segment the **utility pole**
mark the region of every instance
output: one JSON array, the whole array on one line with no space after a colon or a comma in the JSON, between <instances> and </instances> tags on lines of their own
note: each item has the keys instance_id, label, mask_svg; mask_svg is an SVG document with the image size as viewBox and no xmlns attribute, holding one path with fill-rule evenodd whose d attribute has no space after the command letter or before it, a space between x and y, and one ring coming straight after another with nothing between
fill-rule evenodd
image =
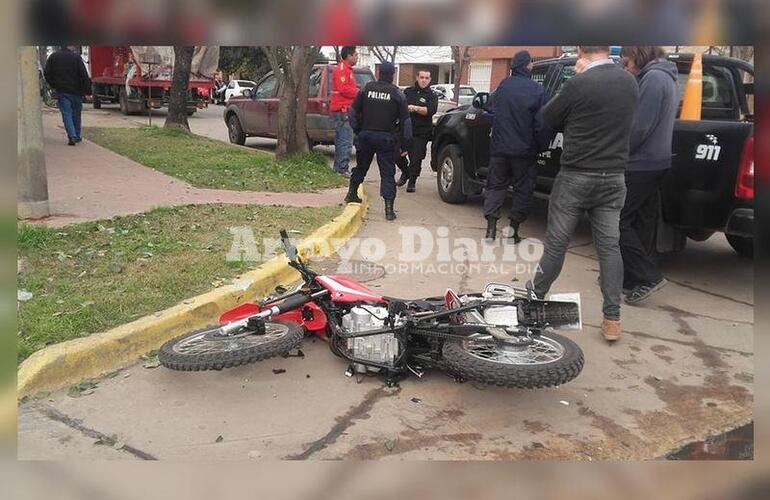
<instances>
[{"instance_id":1,"label":"utility pole","mask_svg":"<svg viewBox=\"0 0 770 500\"><path fill-rule=\"evenodd\" d=\"M18 156L17 167L17 186L18 190L17 209L17 217L21 219L46 217L50 214L48 196L47 176L43 144L42 112L37 63L37 50L30 45L17 48L17 152Z\"/></svg>"}]
</instances>

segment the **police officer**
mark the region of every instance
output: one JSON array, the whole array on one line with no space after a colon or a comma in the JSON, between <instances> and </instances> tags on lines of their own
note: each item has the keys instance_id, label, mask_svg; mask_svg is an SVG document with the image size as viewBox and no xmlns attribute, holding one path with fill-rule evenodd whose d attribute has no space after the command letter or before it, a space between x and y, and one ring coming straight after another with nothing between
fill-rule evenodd
<instances>
[{"instance_id":1,"label":"police officer","mask_svg":"<svg viewBox=\"0 0 770 500\"><path fill-rule=\"evenodd\" d=\"M486 239L490 241L496 238L496 225L507 194L508 187L512 184L513 192L510 213L510 236L515 244L520 241L519 226L527 218L536 182L536 155L546 148L552 134L551 130L543 123L541 109L547 101L543 86L531 79L532 64L530 54L526 51L520 51L514 55L511 66L512 75L502 81L490 98L491 105L494 115L490 144L490 161L483 210L487 222Z\"/></svg>"},{"instance_id":2,"label":"police officer","mask_svg":"<svg viewBox=\"0 0 770 500\"><path fill-rule=\"evenodd\" d=\"M406 192L415 192L416 181L420 174L422 162L426 155L427 144L432 138L433 128L432 117L436 113L438 104L438 97L429 86L431 81L431 72L426 69L419 69L417 75L416 81L414 85L404 90L410 115L412 121L413 135L412 147L408 149L408 163L400 161L398 165L401 170L401 176L396 185L400 186L407 185Z\"/></svg>"},{"instance_id":3,"label":"police officer","mask_svg":"<svg viewBox=\"0 0 770 500\"><path fill-rule=\"evenodd\" d=\"M412 128L405 96L401 90L392 83L396 67L388 61L380 65L380 73L378 81L369 82L357 96L350 111L350 123L357 135L356 159L357 166L353 168L348 192L345 198L346 203L356 202L361 203L361 199L357 195L357 189L364 180L373 158L376 153L381 176L380 193L385 203L385 216L387 221L395 220L394 203L396 195L395 172L395 164L398 154L405 155L412 142ZM401 153L397 152L400 137Z\"/></svg>"}]
</instances>

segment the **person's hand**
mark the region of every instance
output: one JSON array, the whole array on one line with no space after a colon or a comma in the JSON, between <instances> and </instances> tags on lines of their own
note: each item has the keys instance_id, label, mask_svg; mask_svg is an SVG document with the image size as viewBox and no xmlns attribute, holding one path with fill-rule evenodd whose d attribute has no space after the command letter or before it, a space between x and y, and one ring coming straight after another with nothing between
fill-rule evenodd
<instances>
[{"instance_id":1,"label":"person's hand","mask_svg":"<svg viewBox=\"0 0 770 500\"><path fill-rule=\"evenodd\" d=\"M575 68L575 72L576 74L580 74L584 72L588 63L588 61L584 58L580 58L576 61Z\"/></svg>"},{"instance_id":2,"label":"person's hand","mask_svg":"<svg viewBox=\"0 0 770 500\"><path fill-rule=\"evenodd\" d=\"M414 106L410 104L410 105L407 106L407 108L410 113L414 111Z\"/></svg>"}]
</instances>

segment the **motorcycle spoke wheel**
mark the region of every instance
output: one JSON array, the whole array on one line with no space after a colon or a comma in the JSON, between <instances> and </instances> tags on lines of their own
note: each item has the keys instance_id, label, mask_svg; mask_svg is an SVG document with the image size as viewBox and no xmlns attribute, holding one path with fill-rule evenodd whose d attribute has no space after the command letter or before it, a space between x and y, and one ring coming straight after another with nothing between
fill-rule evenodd
<instances>
[{"instance_id":1,"label":"motorcycle spoke wheel","mask_svg":"<svg viewBox=\"0 0 770 500\"><path fill-rule=\"evenodd\" d=\"M577 377L581 371L584 363L583 354L579 346L569 339L553 333L534 336L532 344L525 346L512 346L471 339L455 342L449 341L444 344L442 351L446 366L453 372L468 380L505 387L526 388L538 388L561 385Z\"/></svg>"},{"instance_id":2,"label":"motorcycle spoke wheel","mask_svg":"<svg viewBox=\"0 0 770 500\"><path fill-rule=\"evenodd\" d=\"M533 344L519 347L487 342L481 342L470 340L464 342L464 348L470 354L480 359L498 363L517 365L532 365L556 362L564 356L565 350L561 344L547 337L541 337L532 338Z\"/></svg>"},{"instance_id":3,"label":"motorcycle spoke wheel","mask_svg":"<svg viewBox=\"0 0 770 500\"><path fill-rule=\"evenodd\" d=\"M257 335L245 327L228 335L223 335L218 326L211 326L182 336L172 340L163 345L159 353L159 361L168 368L187 371L214 370L237 366L262 360L287 352L301 341L304 334L303 329L294 322L265 322L265 334Z\"/></svg>"}]
</instances>

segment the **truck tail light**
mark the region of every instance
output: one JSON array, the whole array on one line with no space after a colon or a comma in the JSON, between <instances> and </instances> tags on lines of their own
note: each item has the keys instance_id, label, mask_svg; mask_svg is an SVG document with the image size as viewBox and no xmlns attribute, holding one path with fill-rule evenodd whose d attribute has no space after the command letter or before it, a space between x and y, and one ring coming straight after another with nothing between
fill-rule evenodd
<instances>
[{"instance_id":1,"label":"truck tail light","mask_svg":"<svg viewBox=\"0 0 770 500\"><path fill-rule=\"evenodd\" d=\"M754 197L754 139L753 135L747 138L745 142L738 172L735 193L736 198L743 200L752 200Z\"/></svg>"}]
</instances>

